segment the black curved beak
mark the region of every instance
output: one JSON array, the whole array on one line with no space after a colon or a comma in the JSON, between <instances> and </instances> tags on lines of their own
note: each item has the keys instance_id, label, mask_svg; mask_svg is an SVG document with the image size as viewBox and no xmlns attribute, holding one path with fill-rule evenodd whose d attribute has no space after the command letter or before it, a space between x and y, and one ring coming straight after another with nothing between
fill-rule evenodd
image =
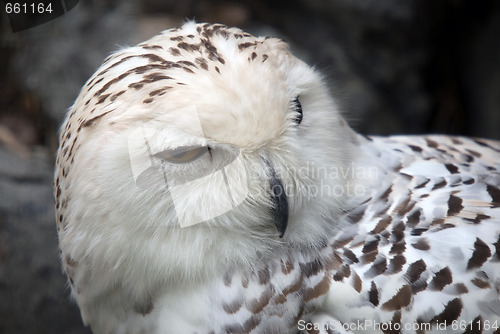
<instances>
[{"instance_id":1,"label":"black curved beak","mask_svg":"<svg viewBox=\"0 0 500 334\"><path fill-rule=\"evenodd\" d=\"M279 237L282 238L286 230L288 223L288 219L289 211L287 197L283 186L281 181L277 175L274 169L267 159L264 159L268 171L269 181L270 186L272 195L273 207L271 208L271 212L276 227L279 233Z\"/></svg>"}]
</instances>

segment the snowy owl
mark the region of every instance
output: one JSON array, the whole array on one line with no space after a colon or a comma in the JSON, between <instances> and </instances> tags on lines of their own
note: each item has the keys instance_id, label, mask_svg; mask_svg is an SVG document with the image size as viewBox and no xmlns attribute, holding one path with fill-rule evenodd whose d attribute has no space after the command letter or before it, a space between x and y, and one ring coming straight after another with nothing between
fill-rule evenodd
<instances>
[{"instance_id":1,"label":"snowy owl","mask_svg":"<svg viewBox=\"0 0 500 334\"><path fill-rule=\"evenodd\" d=\"M96 334L249 333L500 333L500 143L482 139L440 136L361 136L352 131L343 119L320 74L290 53L286 43L278 39L259 37L223 25L188 22L136 46L122 49L110 56L84 86L61 129L55 176L56 214L62 264L83 320Z\"/></svg>"}]
</instances>

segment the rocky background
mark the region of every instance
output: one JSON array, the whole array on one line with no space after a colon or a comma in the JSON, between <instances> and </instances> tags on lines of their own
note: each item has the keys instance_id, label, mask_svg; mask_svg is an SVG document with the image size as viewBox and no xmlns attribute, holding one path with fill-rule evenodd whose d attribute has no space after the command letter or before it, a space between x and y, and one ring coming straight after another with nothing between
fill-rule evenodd
<instances>
[{"instance_id":1,"label":"rocky background","mask_svg":"<svg viewBox=\"0 0 500 334\"><path fill-rule=\"evenodd\" d=\"M189 18L238 26L254 34L281 37L291 44L295 54L319 69L326 75L346 117L355 129L365 134L447 133L500 139L500 2L493 0L279 0L275 1L157 0L85 0L59 19L25 31L12 33L3 8L0 20L0 333L91 333L81 323L78 310L69 300L69 291L59 268L51 184L58 126L84 83L109 53L120 46L134 44Z\"/></svg>"}]
</instances>

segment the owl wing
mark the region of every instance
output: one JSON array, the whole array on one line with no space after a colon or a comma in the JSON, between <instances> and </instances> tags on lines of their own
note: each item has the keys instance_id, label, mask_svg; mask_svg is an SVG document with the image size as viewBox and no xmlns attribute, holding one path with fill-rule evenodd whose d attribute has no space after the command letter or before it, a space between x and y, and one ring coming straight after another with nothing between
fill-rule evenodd
<instances>
[{"instance_id":1,"label":"owl wing","mask_svg":"<svg viewBox=\"0 0 500 334\"><path fill-rule=\"evenodd\" d=\"M368 331L383 332L389 324L410 333L419 329L460 333L482 329L486 332L496 331L500 326L500 172L500 142L444 136L395 136L386 138L370 137L361 139L360 147L363 153L358 157L358 174L352 176L363 179L351 204L351 208L341 219L348 226L336 235L331 243L342 259L342 265L330 273L332 280L323 308L342 323L355 324L362 321Z\"/></svg>"}]
</instances>

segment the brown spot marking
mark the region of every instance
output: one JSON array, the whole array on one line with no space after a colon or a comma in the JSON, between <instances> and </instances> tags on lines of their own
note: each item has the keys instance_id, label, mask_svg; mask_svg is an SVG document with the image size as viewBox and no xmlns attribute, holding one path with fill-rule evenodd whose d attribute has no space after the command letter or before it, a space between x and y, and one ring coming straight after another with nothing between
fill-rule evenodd
<instances>
[{"instance_id":1,"label":"brown spot marking","mask_svg":"<svg viewBox=\"0 0 500 334\"><path fill-rule=\"evenodd\" d=\"M134 304L133 309L135 313L142 314L142 316L144 316L152 312L154 308L154 305L151 299L149 298L147 299L145 303L138 303Z\"/></svg>"},{"instance_id":2,"label":"brown spot marking","mask_svg":"<svg viewBox=\"0 0 500 334\"><path fill-rule=\"evenodd\" d=\"M416 228L411 230L411 235L414 236L419 236L421 235L429 229L425 228Z\"/></svg>"},{"instance_id":3,"label":"brown spot marking","mask_svg":"<svg viewBox=\"0 0 500 334\"><path fill-rule=\"evenodd\" d=\"M478 224L483 220L492 218L490 216L482 214L477 214L475 218L474 219L466 218L462 218L474 224Z\"/></svg>"},{"instance_id":4,"label":"brown spot marking","mask_svg":"<svg viewBox=\"0 0 500 334\"><path fill-rule=\"evenodd\" d=\"M228 314L234 314L239 311L239 310L243 304L244 303L240 300L234 300L234 301L228 304L226 303L222 304L222 309Z\"/></svg>"},{"instance_id":5,"label":"brown spot marking","mask_svg":"<svg viewBox=\"0 0 500 334\"><path fill-rule=\"evenodd\" d=\"M386 272L386 274L393 274L401 272L404 265L405 263L406 265L406 260L405 256L399 254L395 256L390 260L388 269Z\"/></svg>"},{"instance_id":6,"label":"brown spot marking","mask_svg":"<svg viewBox=\"0 0 500 334\"><path fill-rule=\"evenodd\" d=\"M108 67L97 74L95 77L99 77L103 75L109 71L112 68L119 65L120 64L129 60L130 59L138 57L139 56L133 55L132 55L120 59L120 60L113 64Z\"/></svg>"},{"instance_id":7,"label":"brown spot marking","mask_svg":"<svg viewBox=\"0 0 500 334\"><path fill-rule=\"evenodd\" d=\"M176 56L180 56L181 54L180 50L176 48L172 47L171 48L170 46L169 51L171 54L171 55Z\"/></svg>"},{"instance_id":8,"label":"brown spot marking","mask_svg":"<svg viewBox=\"0 0 500 334\"><path fill-rule=\"evenodd\" d=\"M476 151L468 149L465 150L472 155L477 158L480 158L482 155Z\"/></svg>"},{"instance_id":9,"label":"brown spot marking","mask_svg":"<svg viewBox=\"0 0 500 334\"><path fill-rule=\"evenodd\" d=\"M105 102L105 100L112 94L108 94L100 96L97 102L96 101L96 105Z\"/></svg>"},{"instance_id":10,"label":"brown spot marking","mask_svg":"<svg viewBox=\"0 0 500 334\"><path fill-rule=\"evenodd\" d=\"M402 242L401 242L393 244L389 253L390 254L400 254L404 253L406 249L406 245L404 241Z\"/></svg>"},{"instance_id":11,"label":"brown spot marking","mask_svg":"<svg viewBox=\"0 0 500 334\"><path fill-rule=\"evenodd\" d=\"M392 298L383 304L382 305L382 309L388 311L393 311L400 310L400 309L409 305L411 301L412 295L411 287L408 285L403 285L398 291Z\"/></svg>"},{"instance_id":12,"label":"brown spot marking","mask_svg":"<svg viewBox=\"0 0 500 334\"><path fill-rule=\"evenodd\" d=\"M300 276L299 278L293 285L289 286L282 290L282 295L281 293L276 301L276 303L283 303L287 301L287 296L292 293L299 291L299 290L302 286L303 282L303 276Z\"/></svg>"},{"instance_id":13,"label":"brown spot marking","mask_svg":"<svg viewBox=\"0 0 500 334\"><path fill-rule=\"evenodd\" d=\"M352 263L358 263L359 261L355 254L349 249L345 248L343 250L343 255Z\"/></svg>"},{"instance_id":14,"label":"brown spot marking","mask_svg":"<svg viewBox=\"0 0 500 334\"><path fill-rule=\"evenodd\" d=\"M262 57L262 63L266 61L268 59L268 55L267 54L263 54Z\"/></svg>"},{"instance_id":15,"label":"brown spot marking","mask_svg":"<svg viewBox=\"0 0 500 334\"><path fill-rule=\"evenodd\" d=\"M160 96L164 95L165 91L172 88L171 86L165 86L165 87L152 91L149 94L149 96L153 97L154 96Z\"/></svg>"},{"instance_id":16,"label":"brown spot marking","mask_svg":"<svg viewBox=\"0 0 500 334\"><path fill-rule=\"evenodd\" d=\"M392 224L394 225L392 230L393 240L394 238L393 242L398 242L404 239L404 232L406 228L406 226L402 221L398 221L400 222L396 224Z\"/></svg>"},{"instance_id":17,"label":"brown spot marking","mask_svg":"<svg viewBox=\"0 0 500 334\"><path fill-rule=\"evenodd\" d=\"M380 219L376 226L370 233L373 234L378 234L387 228L387 226L389 226L392 221L392 217L386 214L385 216Z\"/></svg>"},{"instance_id":18,"label":"brown spot marking","mask_svg":"<svg viewBox=\"0 0 500 334\"><path fill-rule=\"evenodd\" d=\"M142 83L152 83L161 80L170 80L173 78L165 75L160 72L157 73L153 73L146 75L145 75L144 79L139 82Z\"/></svg>"},{"instance_id":19,"label":"brown spot marking","mask_svg":"<svg viewBox=\"0 0 500 334\"><path fill-rule=\"evenodd\" d=\"M207 70L208 70L208 63L204 58L200 57L199 57L195 59L195 61L202 69Z\"/></svg>"},{"instance_id":20,"label":"brown spot marking","mask_svg":"<svg viewBox=\"0 0 500 334\"><path fill-rule=\"evenodd\" d=\"M415 189L419 189L425 187L430 181L430 179L427 179L427 180L420 184L415 187Z\"/></svg>"},{"instance_id":21,"label":"brown spot marking","mask_svg":"<svg viewBox=\"0 0 500 334\"><path fill-rule=\"evenodd\" d=\"M378 251L373 251L375 252L372 252L365 254L361 257L361 260L363 264L368 264L373 262L376 258L378 254Z\"/></svg>"},{"instance_id":22,"label":"brown spot marking","mask_svg":"<svg viewBox=\"0 0 500 334\"><path fill-rule=\"evenodd\" d=\"M462 156L464 160L468 163L470 163L474 161L474 157L472 155L466 154L465 154L460 155Z\"/></svg>"},{"instance_id":23,"label":"brown spot marking","mask_svg":"<svg viewBox=\"0 0 500 334\"><path fill-rule=\"evenodd\" d=\"M491 286L489 280L488 282L488 278L485 273L481 271L476 274L479 276L481 276L481 273L483 277L476 277L470 281L476 286L481 289L489 289Z\"/></svg>"},{"instance_id":24,"label":"brown spot marking","mask_svg":"<svg viewBox=\"0 0 500 334\"><path fill-rule=\"evenodd\" d=\"M411 288L413 295L415 295L422 291L426 290L428 285L426 281L425 281L420 280L416 282L412 284L411 283Z\"/></svg>"},{"instance_id":25,"label":"brown spot marking","mask_svg":"<svg viewBox=\"0 0 500 334\"><path fill-rule=\"evenodd\" d=\"M196 68L198 67L193 63L193 62L185 60L181 60L181 61L176 62L178 63L186 66L190 66Z\"/></svg>"},{"instance_id":26,"label":"brown spot marking","mask_svg":"<svg viewBox=\"0 0 500 334\"><path fill-rule=\"evenodd\" d=\"M128 85L128 88L132 88L137 90L143 87L145 85L141 83L132 83Z\"/></svg>"},{"instance_id":27,"label":"brown spot marking","mask_svg":"<svg viewBox=\"0 0 500 334\"><path fill-rule=\"evenodd\" d=\"M430 249L430 246L426 238L421 238L415 243L411 244L413 248L414 247L416 249L425 251Z\"/></svg>"},{"instance_id":28,"label":"brown spot marking","mask_svg":"<svg viewBox=\"0 0 500 334\"><path fill-rule=\"evenodd\" d=\"M257 44L254 42L246 42L238 44L238 47L240 51L249 47L254 46Z\"/></svg>"},{"instance_id":29,"label":"brown spot marking","mask_svg":"<svg viewBox=\"0 0 500 334\"><path fill-rule=\"evenodd\" d=\"M409 215L407 219L407 224L411 226L411 227L415 227L420 221L421 213L421 209L417 209L419 210L416 210Z\"/></svg>"},{"instance_id":30,"label":"brown spot marking","mask_svg":"<svg viewBox=\"0 0 500 334\"><path fill-rule=\"evenodd\" d=\"M378 252L379 237L377 236L374 240L365 243L363 248L362 251L364 253Z\"/></svg>"},{"instance_id":31,"label":"brown spot marking","mask_svg":"<svg viewBox=\"0 0 500 334\"><path fill-rule=\"evenodd\" d=\"M345 237L347 236L340 236L339 239L335 240L335 241L332 246L334 249L338 249L345 246L346 245L351 242L354 238L353 236Z\"/></svg>"},{"instance_id":32,"label":"brown spot marking","mask_svg":"<svg viewBox=\"0 0 500 334\"><path fill-rule=\"evenodd\" d=\"M438 225L444 225L445 223L445 219L439 218L441 219L434 219L431 224L431 226Z\"/></svg>"},{"instance_id":33,"label":"brown spot marking","mask_svg":"<svg viewBox=\"0 0 500 334\"><path fill-rule=\"evenodd\" d=\"M448 210L447 215L449 216L453 216L457 214L464 208L462 204L462 199L452 194L453 195L450 195L448 202Z\"/></svg>"},{"instance_id":34,"label":"brown spot marking","mask_svg":"<svg viewBox=\"0 0 500 334\"><path fill-rule=\"evenodd\" d=\"M116 98L120 96L126 92L125 90L119 92L115 94L114 94L110 97L110 101L113 102L117 99Z\"/></svg>"},{"instance_id":35,"label":"brown spot marking","mask_svg":"<svg viewBox=\"0 0 500 334\"><path fill-rule=\"evenodd\" d=\"M260 312L269 304L270 300L273 295L273 290L269 288L264 291L259 297L251 301L246 303L246 306L249 311L254 314L258 314Z\"/></svg>"},{"instance_id":36,"label":"brown spot marking","mask_svg":"<svg viewBox=\"0 0 500 334\"><path fill-rule=\"evenodd\" d=\"M342 265L333 276L333 279L336 281L343 281L343 279L350 276L351 275L351 271L349 266L347 265Z\"/></svg>"},{"instance_id":37,"label":"brown spot marking","mask_svg":"<svg viewBox=\"0 0 500 334\"><path fill-rule=\"evenodd\" d=\"M372 278L384 273L387 268L387 262L385 257L383 256L379 256L367 272L363 275L367 278Z\"/></svg>"},{"instance_id":38,"label":"brown spot marking","mask_svg":"<svg viewBox=\"0 0 500 334\"><path fill-rule=\"evenodd\" d=\"M229 325L225 327L225 333L238 334L248 334L260 324L261 320L259 315L253 315L246 321L242 325L240 324L235 324Z\"/></svg>"},{"instance_id":39,"label":"brown spot marking","mask_svg":"<svg viewBox=\"0 0 500 334\"><path fill-rule=\"evenodd\" d=\"M216 65L215 68L216 72L220 74L220 71L218 67Z\"/></svg>"},{"instance_id":40,"label":"brown spot marking","mask_svg":"<svg viewBox=\"0 0 500 334\"><path fill-rule=\"evenodd\" d=\"M195 72L187 67L182 67L183 70L189 73L193 73L192 74Z\"/></svg>"},{"instance_id":41,"label":"brown spot marking","mask_svg":"<svg viewBox=\"0 0 500 334\"><path fill-rule=\"evenodd\" d=\"M89 127L93 126L97 120L98 120L107 114L111 112L112 111L107 111L91 119L89 119L83 122L81 125L82 128ZM73 142L73 146L75 144L76 140ZM71 156L71 151L70 154Z\"/></svg>"},{"instance_id":42,"label":"brown spot marking","mask_svg":"<svg viewBox=\"0 0 500 334\"><path fill-rule=\"evenodd\" d=\"M365 213L365 211L361 209L357 209L359 210L353 210L352 213L351 211L347 217L352 224L355 224L361 220Z\"/></svg>"},{"instance_id":43,"label":"brown spot marking","mask_svg":"<svg viewBox=\"0 0 500 334\"><path fill-rule=\"evenodd\" d=\"M463 305L461 299L457 298L456 298L448 302L448 303L440 314L434 317L431 321L431 322L440 323L445 323L450 324L454 321L458 319L462 311Z\"/></svg>"},{"instance_id":44,"label":"brown spot marking","mask_svg":"<svg viewBox=\"0 0 500 334\"><path fill-rule=\"evenodd\" d=\"M379 199L382 200L387 200L392 191L392 186L391 186L385 190L382 194Z\"/></svg>"},{"instance_id":45,"label":"brown spot marking","mask_svg":"<svg viewBox=\"0 0 500 334\"><path fill-rule=\"evenodd\" d=\"M450 163L446 163L448 164L445 164L445 166L450 173L453 174L457 174L459 171L458 167Z\"/></svg>"},{"instance_id":46,"label":"brown spot marking","mask_svg":"<svg viewBox=\"0 0 500 334\"><path fill-rule=\"evenodd\" d=\"M146 104L152 103L154 100L153 98L147 98L142 101L142 102Z\"/></svg>"},{"instance_id":47,"label":"brown spot marking","mask_svg":"<svg viewBox=\"0 0 500 334\"><path fill-rule=\"evenodd\" d=\"M405 215L413 209L417 203L416 201L411 201L410 197L408 197L405 201L399 204L394 210L397 214L401 216L401 217Z\"/></svg>"},{"instance_id":48,"label":"brown spot marking","mask_svg":"<svg viewBox=\"0 0 500 334\"><path fill-rule=\"evenodd\" d=\"M177 44L177 47L180 49L182 49L188 52L200 51L200 45L198 44L190 44L185 42L181 42Z\"/></svg>"},{"instance_id":49,"label":"brown spot marking","mask_svg":"<svg viewBox=\"0 0 500 334\"><path fill-rule=\"evenodd\" d=\"M286 302L287 302L287 297L283 294L279 294L274 300L274 302L276 305L283 304Z\"/></svg>"},{"instance_id":50,"label":"brown spot marking","mask_svg":"<svg viewBox=\"0 0 500 334\"><path fill-rule=\"evenodd\" d=\"M321 263L317 260L313 260L313 261L303 264L304 263L300 263L300 266L302 271L306 277L310 277L315 275L318 274L322 267Z\"/></svg>"},{"instance_id":51,"label":"brown spot marking","mask_svg":"<svg viewBox=\"0 0 500 334\"><path fill-rule=\"evenodd\" d=\"M488 143L476 138L473 138L473 141L477 143L478 145L492 149L496 151L498 151L493 148L494 147L491 147Z\"/></svg>"},{"instance_id":52,"label":"brown spot marking","mask_svg":"<svg viewBox=\"0 0 500 334\"><path fill-rule=\"evenodd\" d=\"M329 291L330 283L329 277L325 275L321 281L313 288L310 288L305 291L304 296L304 300L307 302L311 300L321 296L325 294Z\"/></svg>"},{"instance_id":53,"label":"brown spot marking","mask_svg":"<svg viewBox=\"0 0 500 334\"><path fill-rule=\"evenodd\" d=\"M373 218L379 218L385 216L387 216L387 211L388 213L391 206L391 203L386 202L384 206L380 206L380 208L373 216Z\"/></svg>"},{"instance_id":54,"label":"brown spot marking","mask_svg":"<svg viewBox=\"0 0 500 334\"><path fill-rule=\"evenodd\" d=\"M286 260L286 262L283 262L283 258L281 261L281 271L286 275L290 273L294 268L294 266L293 262L289 259Z\"/></svg>"},{"instance_id":55,"label":"brown spot marking","mask_svg":"<svg viewBox=\"0 0 500 334\"><path fill-rule=\"evenodd\" d=\"M453 286L458 294L464 294L469 292L468 289L465 284L460 282L453 285Z\"/></svg>"},{"instance_id":56,"label":"brown spot marking","mask_svg":"<svg viewBox=\"0 0 500 334\"><path fill-rule=\"evenodd\" d=\"M438 143L428 138L425 139L428 146L432 148L437 149L438 147Z\"/></svg>"},{"instance_id":57,"label":"brown spot marking","mask_svg":"<svg viewBox=\"0 0 500 334\"><path fill-rule=\"evenodd\" d=\"M325 258L324 267L327 271L337 270L341 265L342 265L343 261L339 254L335 251L333 251L329 256Z\"/></svg>"},{"instance_id":58,"label":"brown spot marking","mask_svg":"<svg viewBox=\"0 0 500 334\"><path fill-rule=\"evenodd\" d=\"M183 40L183 36L178 36L174 37L171 37L170 40L174 41L178 41L178 42Z\"/></svg>"},{"instance_id":59,"label":"brown spot marking","mask_svg":"<svg viewBox=\"0 0 500 334\"><path fill-rule=\"evenodd\" d=\"M416 261L411 264L410 265L405 274L406 277L410 283L414 283L415 282L419 279L421 274L425 271L427 267L425 263L421 258L420 260Z\"/></svg>"},{"instance_id":60,"label":"brown spot marking","mask_svg":"<svg viewBox=\"0 0 500 334\"><path fill-rule=\"evenodd\" d=\"M256 59L255 58L257 57L257 54L254 52L252 52L251 55L251 59L252 61Z\"/></svg>"},{"instance_id":61,"label":"brown spot marking","mask_svg":"<svg viewBox=\"0 0 500 334\"><path fill-rule=\"evenodd\" d=\"M153 62L166 62L166 60L158 55L149 53L150 54L144 54L139 56L139 57L146 58L150 61Z\"/></svg>"},{"instance_id":62,"label":"brown spot marking","mask_svg":"<svg viewBox=\"0 0 500 334\"><path fill-rule=\"evenodd\" d=\"M487 190L492 200L492 207L495 208L500 207L500 189L492 185L487 184Z\"/></svg>"},{"instance_id":63,"label":"brown spot marking","mask_svg":"<svg viewBox=\"0 0 500 334\"><path fill-rule=\"evenodd\" d=\"M474 244L474 251L471 258L469 260L467 266L467 270L468 270L481 267L484 262L486 262L488 258L492 255L491 251L487 244L483 242L480 238L476 238L476 240Z\"/></svg>"},{"instance_id":64,"label":"brown spot marking","mask_svg":"<svg viewBox=\"0 0 500 334\"><path fill-rule=\"evenodd\" d=\"M355 290L359 293L362 291L362 281L359 276L356 272L353 272L352 279L352 285Z\"/></svg>"},{"instance_id":65,"label":"brown spot marking","mask_svg":"<svg viewBox=\"0 0 500 334\"><path fill-rule=\"evenodd\" d=\"M163 49L163 47L159 45L144 45L146 46L141 46L145 49Z\"/></svg>"},{"instance_id":66,"label":"brown spot marking","mask_svg":"<svg viewBox=\"0 0 500 334\"><path fill-rule=\"evenodd\" d=\"M376 285L373 280L371 283L371 287L368 294L369 300L374 306L378 306L379 302L379 297L378 290Z\"/></svg>"},{"instance_id":67,"label":"brown spot marking","mask_svg":"<svg viewBox=\"0 0 500 334\"><path fill-rule=\"evenodd\" d=\"M230 287L232 283L232 274L228 272L226 272L225 274L224 272L223 278L223 282L225 286Z\"/></svg>"},{"instance_id":68,"label":"brown spot marking","mask_svg":"<svg viewBox=\"0 0 500 334\"><path fill-rule=\"evenodd\" d=\"M422 148L418 146L412 145L408 145L414 152L418 152L418 153L422 152Z\"/></svg>"},{"instance_id":69,"label":"brown spot marking","mask_svg":"<svg viewBox=\"0 0 500 334\"><path fill-rule=\"evenodd\" d=\"M446 186L447 182L443 179L443 180L438 183L437 183L433 186L432 190L435 190L440 189Z\"/></svg>"},{"instance_id":70,"label":"brown spot marking","mask_svg":"<svg viewBox=\"0 0 500 334\"><path fill-rule=\"evenodd\" d=\"M103 81L104 77L99 78L96 82L95 80L95 82L92 86L92 87L98 84Z\"/></svg>"},{"instance_id":71,"label":"brown spot marking","mask_svg":"<svg viewBox=\"0 0 500 334\"><path fill-rule=\"evenodd\" d=\"M453 280L451 271L447 266L436 273L435 274L431 282L430 283L429 288L436 291L442 291L445 286L451 284Z\"/></svg>"},{"instance_id":72,"label":"brown spot marking","mask_svg":"<svg viewBox=\"0 0 500 334\"><path fill-rule=\"evenodd\" d=\"M268 268L264 268L263 270L259 270L258 272L259 282L261 285L266 285L269 283L270 279L270 273Z\"/></svg>"}]
</instances>

